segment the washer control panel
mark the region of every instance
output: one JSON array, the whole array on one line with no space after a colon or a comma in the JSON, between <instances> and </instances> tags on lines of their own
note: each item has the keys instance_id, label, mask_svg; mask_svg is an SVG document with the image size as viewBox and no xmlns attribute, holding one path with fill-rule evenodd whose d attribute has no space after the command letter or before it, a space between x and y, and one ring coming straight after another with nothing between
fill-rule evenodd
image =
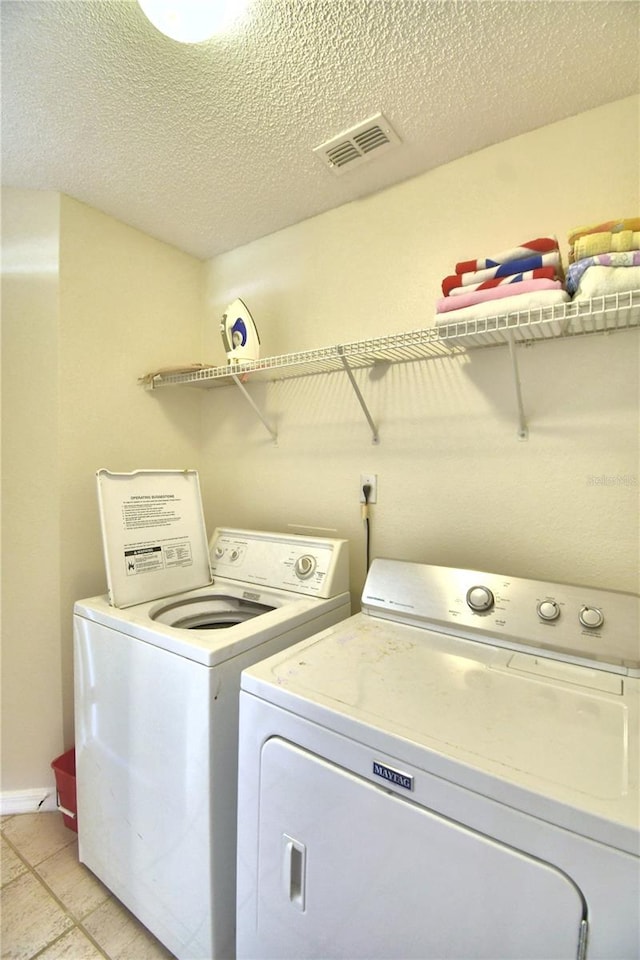
<instances>
[{"instance_id":1,"label":"washer control panel","mask_svg":"<svg viewBox=\"0 0 640 960\"><path fill-rule=\"evenodd\" d=\"M362 595L363 611L370 614L439 630L482 642L522 649L548 657L596 665L600 668L640 677L640 598L635 594L511 577L504 575L390 560L374 560Z\"/></svg>"},{"instance_id":2,"label":"washer control panel","mask_svg":"<svg viewBox=\"0 0 640 960\"><path fill-rule=\"evenodd\" d=\"M242 581L252 584L288 590L301 594L326 598L347 592L349 588L348 541L328 538L315 538L239 529L217 528L210 544L210 561L213 576Z\"/></svg>"}]
</instances>

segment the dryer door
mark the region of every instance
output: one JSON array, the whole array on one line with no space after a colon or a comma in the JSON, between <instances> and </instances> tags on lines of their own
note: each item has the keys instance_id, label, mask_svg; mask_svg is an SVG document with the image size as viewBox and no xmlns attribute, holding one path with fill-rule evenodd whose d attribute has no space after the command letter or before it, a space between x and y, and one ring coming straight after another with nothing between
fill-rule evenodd
<instances>
[{"instance_id":1,"label":"dryer door","mask_svg":"<svg viewBox=\"0 0 640 960\"><path fill-rule=\"evenodd\" d=\"M568 876L550 865L449 820L354 775L280 739L272 738L263 747L260 782L260 815L257 866L258 900L255 932L239 931L239 956L282 958L426 958L510 958L576 958L585 906L580 892Z\"/></svg>"}]
</instances>

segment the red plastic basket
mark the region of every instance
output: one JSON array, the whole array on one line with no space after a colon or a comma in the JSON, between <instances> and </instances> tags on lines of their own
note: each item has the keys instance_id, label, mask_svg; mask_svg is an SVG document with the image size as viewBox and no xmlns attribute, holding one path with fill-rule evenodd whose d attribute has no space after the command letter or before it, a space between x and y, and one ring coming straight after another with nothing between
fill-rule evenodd
<instances>
[{"instance_id":1,"label":"red plastic basket","mask_svg":"<svg viewBox=\"0 0 640 960\"><path fill-rule=\"evenodd\" d=\"M72 748L52 761L51 766L54 771L56 783L57 808L62 814L65 825L77 833L76 769L75 762L75 749Z\"/></svg>"}]
</instances>

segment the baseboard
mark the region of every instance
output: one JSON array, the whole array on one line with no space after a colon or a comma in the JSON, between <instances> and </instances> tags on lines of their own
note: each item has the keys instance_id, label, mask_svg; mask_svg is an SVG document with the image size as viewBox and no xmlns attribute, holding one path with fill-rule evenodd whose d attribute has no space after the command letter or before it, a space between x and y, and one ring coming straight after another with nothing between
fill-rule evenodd
<instances>
[{"instance_id":1,"label":"baseboard","mask_svg":"<svg viewBox=\"0 0 640 960\"><path fill-rule=\"evenodd\" d=\"M0 792L0 814L4 815L55 811L57 809L56 802L56 789L51 787L44 787L24 790L4 791Z\"/></svg>"}]
</instances>

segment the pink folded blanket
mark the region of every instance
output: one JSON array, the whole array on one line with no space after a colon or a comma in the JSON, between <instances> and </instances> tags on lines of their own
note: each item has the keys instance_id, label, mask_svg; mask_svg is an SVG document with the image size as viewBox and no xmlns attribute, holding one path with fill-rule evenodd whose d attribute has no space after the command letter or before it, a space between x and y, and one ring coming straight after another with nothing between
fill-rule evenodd
<instances>
[{"instance_id":1,"label":"pink folded blanket","mask_svg":"<svg viewBox=\"0 0 640 960\"><path fill-rule=\"evenodd\" d=\"M543 290L507 297L501 300L475 304L458 310L454 310L436 315L436 325L439 326L488 317L509 315L515 312L521 312L534 311L555 306L569 300L569 294L563 289L555 290Z\"/></svg>"},{"instance_id":2,"label":"pink folded blanket","mask_svg":"<svg viewBox=\"0 0 640 960\"><path fill-rule=\"evenodd\" d=\"M455 311L475 304L515 297L522 294L541 291L562 289L562 281L542 278L519 281L512 285L501 286L486 290L478 290L452 297L444 297L436 300L436 310L437 314ZM497 310L499 305L495 305Z\"/></svg>"},{"instance_id":3,"label":"pink folded blanket","mask_svg":"<svg viewBox=\"0 0 640 960\"><path fill-rule=\"evenodd\" d=\"M486 269L513 260L523 259L533 255L545 253L558 249L557 237L543 237L527 241L520 245L490 256L457 263L455 269L456 274L462 274Z\"/></svg>"},{"instance_id":4,"label":"pink folded blanket","mask_svg":"<svg viewBox=\"0 0 640 960\"><path fill-rule=\"evenodd\" d=\"M461 274L455 274L444 278L442 282L442 291L445 296L449 295L451 290L460 286L476 285L490 279L508 276L534 269L551 266L560 271L561 267L559 249L550 252L522 259L514 260L487 269Z\"/></svg>"}]
</instances>

